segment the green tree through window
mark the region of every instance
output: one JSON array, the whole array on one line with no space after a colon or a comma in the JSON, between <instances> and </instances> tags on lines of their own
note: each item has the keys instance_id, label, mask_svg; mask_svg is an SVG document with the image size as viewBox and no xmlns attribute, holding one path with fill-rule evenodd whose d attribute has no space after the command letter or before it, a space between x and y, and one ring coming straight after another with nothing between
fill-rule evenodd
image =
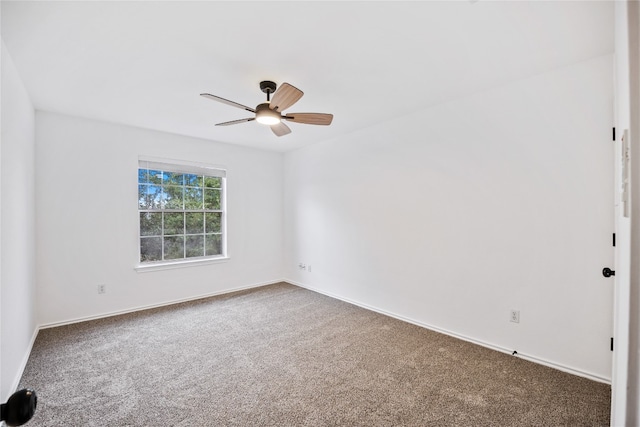
<instances>
[{"instance_id":1,"label":"green tree through window","mask_svg":"<svg viewBox=\"0 0 640 427\"><path fill-rule=\"evenodd\" d=\"M171 261L225 256L224 215L224 203L225 171L218 169L158 163L140 160L138 172L138 191L140 258L140 263L160 263L164 261Z\"/></svg>"}]
</instances>

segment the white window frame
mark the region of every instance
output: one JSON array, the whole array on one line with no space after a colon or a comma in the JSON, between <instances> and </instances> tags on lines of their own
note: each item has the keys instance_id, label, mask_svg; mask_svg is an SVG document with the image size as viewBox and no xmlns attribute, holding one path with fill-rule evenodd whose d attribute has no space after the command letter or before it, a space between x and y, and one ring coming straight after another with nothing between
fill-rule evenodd
<instances>
[{"instance_id":1,"label":"white window frame","mask_svg":"<svg viewBox=\"0 0 640 427\"><path fill-rule=\"evenodd\" d=\"M190 257L153 261L141 262L141 227L140 212L160 212L164 213L201 211L196 209L186 209L183 203L182 209L141 209L138 201L137 217L137 263L134 270L141 272L187 267L189 266L223 262L229 259L227 252L227 209L226 196L227 192L226 183L226 168L207 164L177 160L164 159L149 157L140 157L138 161L138 167L136 171L136 187L139 187L139 169L158 170L165 172L173 172L221 178L220 209L214 211L220 211L221 215L220 224L221 246L221 254L217 255ZM164 234L162 234L163 241L162 250L164 259ZM202 213L208 211L203 206ZM187 236L185 227L183 236ZM140 196L138 192L138 200Z\"/></svg>"}]
</instances>

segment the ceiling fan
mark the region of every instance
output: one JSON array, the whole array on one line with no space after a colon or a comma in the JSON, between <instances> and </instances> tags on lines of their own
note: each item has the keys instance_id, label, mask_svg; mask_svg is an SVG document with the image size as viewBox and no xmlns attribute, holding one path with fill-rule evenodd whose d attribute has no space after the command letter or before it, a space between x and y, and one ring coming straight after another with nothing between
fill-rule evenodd
<instances>
[{"instance_id":1,"label":"ceiling fan","mask_svg":"<svg viewBox=\"0 0 640 427\"><path fill-rule=\"evenodd\" d=\"M248 122L255 120L261 124L269 125L274 134L279 137L290 133L291 129L282 121L285 120L298 123L318 125L330 125L333 118L333 114L319 113L289 113L283 114L282 112L294 104L303 96L303 92L290 84L284 83L276 90L276 83L269 81L261 81L260 88L267 96L267 102L257 105L255 109L208 93L202 93L201 96L254 113L255 117L240 119L216 124L216 126L225 126Z\"/></svg>"}]
</instances>

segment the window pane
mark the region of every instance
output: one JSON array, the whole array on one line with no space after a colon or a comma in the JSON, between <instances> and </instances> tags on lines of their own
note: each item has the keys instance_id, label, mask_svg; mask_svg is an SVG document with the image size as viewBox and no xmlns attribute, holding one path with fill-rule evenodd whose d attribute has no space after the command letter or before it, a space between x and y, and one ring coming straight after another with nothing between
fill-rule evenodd
<instances>
[{"instance_id":1,"label":"window pane","mask_svg":"<svg viewBox=\"0 0 640 427\"><path fill-rule=\"evenodd\" d=\"M221 233L221 213L211 212L206 212L206 226L205 233Z\"/></svg>"},{"instance_id":2,"label":"window pane","mask_svg":"<svg viewBox=\"0 0 640 427\"><path fill-rule=\"evenodd\" d=\"M184 187L178 186L163 186L164 205L164 209L183 209L183 193Z\"/></svg>"},{"instance_id":3,"label":"window pane","mask_svg":"<svg viewBox=\"0 0 640 427\"><path fill-rule=\"evenodd\" d=\"M204 235L200 235L196 236L186 236L186 258L193 257L199 257L204 256Z\"/></svg>"},{"instance_id":4,"label":"window pane","mask_svg":"<svg viewBox=\"0 0 640 427\"><path fill-rule=\"evenodd\" d=\"M162 172L158 170L149 170L149 182L154 184L158 184L158 185L162 183Z\"/></svg>"},{"instance_id":5,"label":"window pane","mask_svg":"<svg viewBox=\"0 0 640 427\"><path fill-rule=\"evenodd\" d=\"M164 235L180 235L184 234L184 215L182 212L172 213L164 213Z\"/></svg>"},{"instance_id":6,"label":"window pane","mask_svg":"<svg viewBox=\"0 0 640 427\"><path fill-rule=\"evenodd\" d=\"M162 190L161 186L155 185L149 185L147 193L150 203L150 209L158 210L162 208Z\"/></svg>"},{"instance_id":7,"label":"window pane","mask_svg":"<svg viewBox=\"0 0 640 427\"><path fill-rule=\"evenodd\" d=\"M184 237L180 236L175 236L171 237L164 237L164 259L177 259L184 258Z\"/></svg>"},{"instance_id":8,"label":"window pane","mask_svg":"<svg viewBox=\"0 0 640 427\"><path fill-rule=\"evenodd\" d=\"M161 209L161 186L141 184L138 185L139 191L139 209Z\"/></svg>"},{"instance_id":9,"label":"window pane","mask_svg":"<svg viewBox=\"0 0 640 427\"><path fill-rule=\"evenodd\" d=\"M140 261L143 262L154 261L158 261L162 259L162 237L144 237L140 239Z\"/></svg>"},{"instance_id":10,"label":"window pane","mask_svg":"<svg viewBox=\"0 0 640 427\"><path fill-rule=\"evenodd\" d=\"M138 193L139 205L139 209L149 209L149 205L148 207L149 202L147 196L147 185L138 185Z\"/></svg>"},{"instance_id":11,"label":"window pane","mask_svg":"<svg viewBox=\"0 0 640 427\"><path fill-rule=\"evenodd\" d=\"M158 212L140 212L140 236L158 236L162 235L162 213Z\"/></svg>"},{"instance_id":12,"label":"window pane","mask_svg":"<svg viewBox=\"0 0 640 427\"><path fill-rule=\"evenodd\" d=\"M218 234L207 234L205 237L205 248L207 256L218 255L222 255L222 236Z\"/></svg>"},{"instance_id":13,"label":"window pane","mask_svg":"<svg viewBox=\"0 0 640 427\"><path fill-rule=\"evenodd\" d=\"M185 185L195 187L202 187L203 183L203 178L204 177L193 174L186 174L184 175Z\"/></svg>"},{"instance_id":14,"label":"window pane","mask_svg":"<svg viewBox=\"0 0 640 427\"><path fill-rule=\"evenodd\" d=\"M146 169L138 169L138 182L141 183L148 183L149 181L149 171Z\"/></svg>"},{"instance_id":15,"label":"window pane","mask_svg":"<svg viewBox=\"0 0 640 427\"><path fill-rule=\"evenodd\" d=\"M208 188L221 188L221 178L204 176L204 186Z\"/></svg>"},{"instance_id":16,"label":"window pane","mask_svg":"<svg viewBox=\"0 0 640 427\"><path fill-rule=\"evenodd\" d=\"M186 187L184 195L185 209L203 209L203 192L201 188Z\"/></svg>"},{"instance_id":17,"label":"window pane","mask_svg":"<svg viewBox=\"0 0 640 427\"><path fill-rule=\"evenodd\" d=\"M210 189L205 189L204 198L205 209L220 210L221 206L220 202L221 192L220 190Z\"/></svg>"},{"instance_id":18,"label":"window pane","mask_svg":"<svg viewBox=\"0 0 640 427\"><path fill-rule=\"evenodd\" d=\"M184 174L173 172L164 172L163 175L163 184L168 185L166 184L173 185L177 185L181 186L184 185Z\"/></svg>"},{"instance_id":19,"label":"window pane","mask_svg":"<svg viewBox=\"0 0 640 427\"><path fill-rule=\"evenodd\" d=\"M204 213L200 212L185 212L185 218L186 234L200 234L204 233Z\"/></svg>"}]
</instances>

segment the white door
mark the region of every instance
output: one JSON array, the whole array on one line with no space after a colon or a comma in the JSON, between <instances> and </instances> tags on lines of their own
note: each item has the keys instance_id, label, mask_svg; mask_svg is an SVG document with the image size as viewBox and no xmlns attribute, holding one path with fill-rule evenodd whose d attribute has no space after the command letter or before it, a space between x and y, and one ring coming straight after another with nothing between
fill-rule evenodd
<instances>
[{"instance_id":1,"label":"white door","mask_svg":"<svg viewBox=\"0 0 640 427\"><path fill-rule=\"evenodd\" d=\"M630 217L631 213L629 185L630 171L630 164L628 130L617 130L615 144L615 162L614 166L615 174L615 227L616 245L614 249L615 259L614 268L616 273L610 285L614 288L614 321L613 330L614 344L612 374L612 394L611 425L624 425L628 367L629 308L630 276L630 250L631 224Z\"/></svg>"}]
</instances>

